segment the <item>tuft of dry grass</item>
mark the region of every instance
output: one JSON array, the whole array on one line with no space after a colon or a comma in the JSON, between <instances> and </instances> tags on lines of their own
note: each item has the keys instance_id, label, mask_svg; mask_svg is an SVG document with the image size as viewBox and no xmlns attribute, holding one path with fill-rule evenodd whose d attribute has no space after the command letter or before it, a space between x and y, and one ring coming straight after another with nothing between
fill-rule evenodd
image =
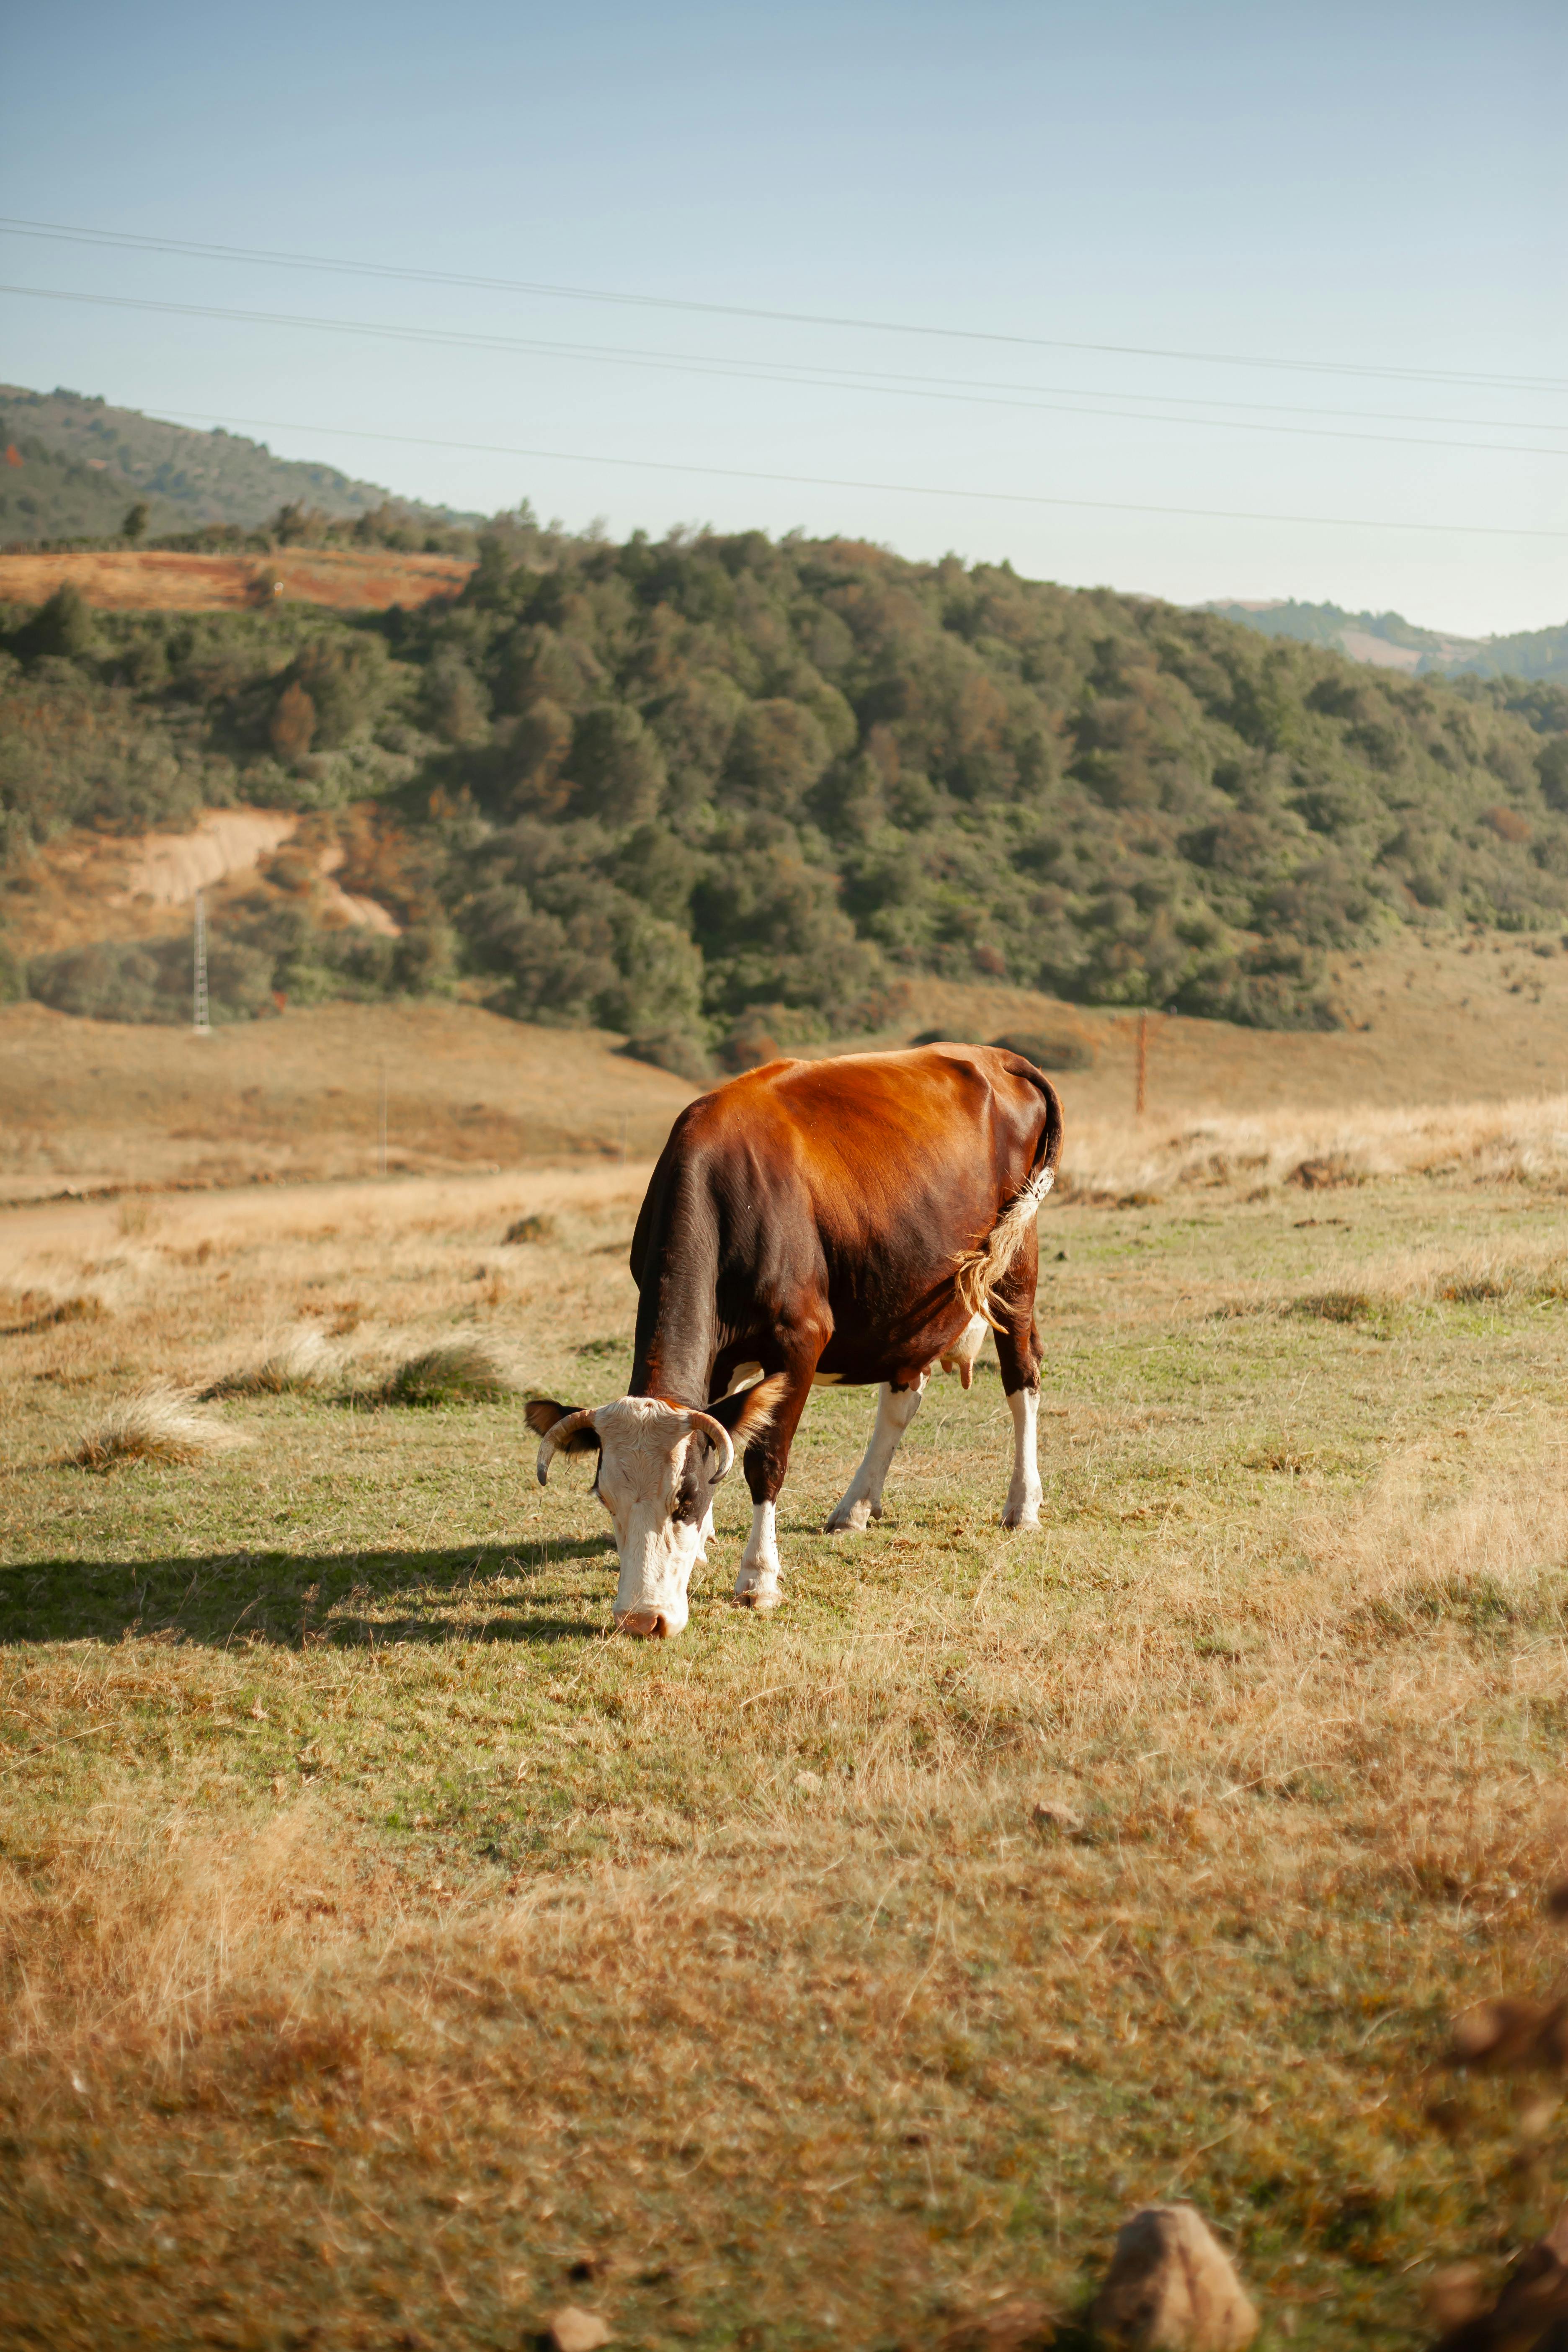
<instances>
[{"instance_id":1,"label":"tuft of dry grass","mask_svg":"<svg viewBox=\"0 0 1568 2352\"><path fill-rule=\"evenodd\" d=\"M1367 1292L1355 1289L1338 1288L1308 1294L1291 1302L1290 1311L1299 1315L1331 1322L1350 1324L1370 1318L1375 1311L1373 1299Z\"/></svg>"},{"instance_id":2,"label":"tuft of dry grass","mask_svg":"<svg viewBox=\"0 0 1568 2352\"><path fill-rule=\"evenodd\" d=\"M403 1360L374 1391L375 1400L385 1403L406 1406L492 1401L520 1393L520 1381L508 1353L487 1337L474 1335L439 1343Z\"/></svg>"},{"instance_id":3,"label":"tuft of dry grass","mask_svg":"<svg viewBox=\"0 0 1568 2352\"><path fill-rule=\"evenodd\" d=\"M509 1228L504 1236L504 1244L510 1245L546 1243L557 1238L558 1225L556 1218L546 1213L526 1214L516 1220Z\"/></svg>"},{"instance_id":4,"label":"tuft of dry grass","mask_svg":"<svg viewBox=\"0 0 1568 2352\"><path fill-rule=\"evenodd\" d=\"M97 1426L84 1435L67 1457L71 1465L101 1473L128 1463L140 1461L188 1465L212 1454L248 1442L244 1435L195 1407L194 1392L159 1384L113 1408Z\"/></svg>"},{"instance_id":5,"label":"tuft of dry grass","mask_svg":"<svg viewBox=\"0 0 1568 2352\"><path fill-rule=\"evenodd\" d=\"M203 1400L235 1395L261 1395L307 1392L325 1389L342 1375L343 1360L341 1352L332 1347L318 1327L308 1325L290 1333L250 1364L207 1383L199 1392Z\"/></svg>"}]
</instances>

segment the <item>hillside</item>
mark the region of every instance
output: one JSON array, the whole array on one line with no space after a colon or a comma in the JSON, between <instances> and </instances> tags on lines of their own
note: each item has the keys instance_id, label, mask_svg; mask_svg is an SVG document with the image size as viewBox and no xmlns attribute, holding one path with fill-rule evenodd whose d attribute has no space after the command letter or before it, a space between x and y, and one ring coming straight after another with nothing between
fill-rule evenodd
<instances>
[{"instance_id":1,"label":"hillside","mask_svg":"<svg viewBox=\"0 0 1568 2352\"><path fill-rule=\"evenodd\" d=\"M691 1086L617 1051L613 1034L519 1024L474 1005L436 1001L289 1006L283 1018L226 1024L205 1039L169 1024L126 1025L63 1014L37 1003L0 1007L0 1202L127 1185L222 1186L368 1177L377 1172L383 1076L387 1100L387 1169L396 1175L455 1174L544 1162L652 1160ZM1321 1117L1568 1093L1568 953L1555 939L1475 940L1405 931L1379 950L1331 960L1331 979L1348 1017L1337 1031L1276 1034L1177 1015L1150 1022L1145 1037L1146 1120L1134 1118L1139 1023L1135 1014L1069 1005L992 983L916 979L879 1030L835 1041L837 1050L888 1049L931 1030L959 1038L1042 1035L1073 1046L1079 1066L1057 1076L1069 1115L1069 1171L1075 1183L1095 1181L1086 1133L1117 1138L1121 1154L1177 1152L1196 1188L1245 1178L1245 1166L1209 1165L1194 1120ZM178 929L179 977L188 982L189 910ZM209 902L216 930L226 920L222 887Z\"/></svg>"},{"instance_id":2,"label":"hillside","mask_svg":"<svg viewBox=\"0 0 1568 2352\"><path fill-rule=\"evenodd\" d=\"M187 945L138 940L19 956L39 845L67 829L187 829L204 806L293 810L307 824L237 898L214 951L215 1010L228 1019L323 999L452 991L521 1019L627 1034L647 1055L693 1076L760 1048L882 1029L915 978L999 982L1092 1005L1163 1007L1261 1026L1330 1027L1348 1017L1325 961L1409 927L1436 933L1471 921L1524 932L1568 919L1568 696L1561 688L1373 675L1334 653L1148 600L1021 581L1006 567L913 564L854 541L772 543L761 533L606 543L514 526L494 535L455 603L350 617L289 603L233 614L92 614L66 591L35 614L12 613L0 657L0 787L14 985L66 1011L177 1021L186 1009ZM376 931L345 922L332 890L377 903L390 919Z\"/></svg>"},{"instance_id":3,"label":"hillside","mask_svg":"<svg viewBox=\"0 0 1568 2352\"><path fill-rule=\"evenodd\" d=\"M1314 604L1279 599L1272 602L1213 602L1202 608L1267 635L1333 647L1358 661L1414 675L1472 673L1484 676L1546 679L1568 678L1568 625L1491 638L1475 638L1416 626L1396 614L1351 613L1331 604Z\"/></svg>"},{"instance_id":4,"label":"hillside","mask_svg":"<svg viewBox=\"0 0 1568 2352\"><path fill-rule=\"evenodd\" d=\"M389 492L326 465L280 459L260 443L224 430L195 430L60 388L47 394L0 383L0 545L119 534L128 509L138 500L148 505L148 533L156 536L212 523L256 526L284 506L298 505L337 519L368 516L389 505ZM399 500L400 511L437 522L475 519Z\"/></svg>"}]
</instances>

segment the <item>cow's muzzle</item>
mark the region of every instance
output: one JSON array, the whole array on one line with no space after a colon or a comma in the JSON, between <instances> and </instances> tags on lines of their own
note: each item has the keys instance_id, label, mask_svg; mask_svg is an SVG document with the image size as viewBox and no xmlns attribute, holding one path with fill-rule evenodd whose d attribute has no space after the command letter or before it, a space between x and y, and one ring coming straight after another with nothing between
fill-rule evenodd
<instances>
[{"instance_id":1,"label":"cow's muzzle","mask_svg":"<svg viewBox=\"0 0 1568 2352\"><path fill-rule=\"evenodd\" d=\"M638 1639L666 1639L671 1631L668 1621L664 1611L643 1608L616 1613L615 1619L616 1630Z\"/></svg>"}]
</instances>

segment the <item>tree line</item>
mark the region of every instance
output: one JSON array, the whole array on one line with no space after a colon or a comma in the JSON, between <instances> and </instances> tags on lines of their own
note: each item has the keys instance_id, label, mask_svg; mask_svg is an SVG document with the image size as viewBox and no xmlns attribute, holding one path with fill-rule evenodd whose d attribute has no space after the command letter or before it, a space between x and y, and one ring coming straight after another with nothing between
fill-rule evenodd
<instances>
[{"instance_id":1,"label":"tree line","mask_svg":"<svg viewBox=\"0 0 1568 2352\"><path fill-rule=\"evenodd\" d=\"M1025 581L1005 565L910 562L864 542L700 532L615 541L541 530L526 509L486 531L468 589L448 604L353 617L293 605L246 614L89 614L68 592L6 621L0 653L0 882L24 891L33 847L68 824L143 829L233 801L294 808L348 842L362 881L396 898L400 940L346 936L315 904L308 861L268 876L234 922L216 1010L237 1015L316 994L455 987L522 1020L600 1024L694 1074L748 1023L790 1043L876 1026L902 975L991 979L1098 1004L1167 1007L1268 1026L1331 1025L1323 957L1400 923L1534 926L1568 918L1568 688L1514 680L1407 678L1154 600ZM70 1009L178 1017L157 960L170 947L38 959L9 982Z\"/></svg>"}]
</instances>

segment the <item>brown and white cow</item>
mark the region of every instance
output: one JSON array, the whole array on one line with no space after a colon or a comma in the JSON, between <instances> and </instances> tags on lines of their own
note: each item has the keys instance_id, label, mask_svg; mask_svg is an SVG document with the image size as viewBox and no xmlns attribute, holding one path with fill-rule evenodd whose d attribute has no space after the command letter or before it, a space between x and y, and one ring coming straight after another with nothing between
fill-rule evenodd
<instances>
[{"instance_id":1,"label":"brown and white cow","mask_svg":"<svg viewBox=\"0 0 1568 2352\"><path fill-rule=\"evenodd\" d=\"M1010 1528L1037 1525L1037 1418L1040 1352L1033 1318L1037 1273L1037 1213L1054 1180L1062 1138L1061 1105L1052 1084L1022 1056L1004 1049L941 1045L906 1052L771 1063L700 1097L678 1118L641 1205L629 1261L640 1292L630 1393L596 1410L540 1399L529 1406L542 1485L555 1452L597 1452L595 1491L613 1517L620 1563L615 1622L636 1635L673 1635L687 1624L689 1580L712 1530L712 1492L742 1453L754 1515L733 1590L736 1601L764 1611L780 1600L774 1509L797 1424L814 1382L879 1384L879 1413L865 1455L827 1524L830 1531L859 1530L879 1514L886 1471L938 1362L958 1366L965 1383L989 1324L1015 1427L1014 1467L1002 1521Z\"/></svg>"}]
</instances>

